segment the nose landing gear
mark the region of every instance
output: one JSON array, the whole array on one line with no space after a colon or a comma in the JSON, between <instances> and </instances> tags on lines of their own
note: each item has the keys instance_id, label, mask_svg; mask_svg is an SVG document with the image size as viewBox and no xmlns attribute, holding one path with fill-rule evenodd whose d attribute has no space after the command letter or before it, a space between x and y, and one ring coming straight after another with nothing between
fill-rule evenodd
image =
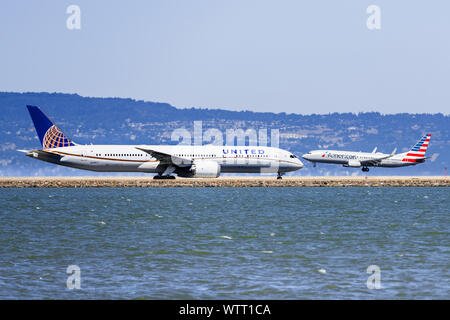
<instances>
[{"instance_id":1,"label":"nose landing gear","mask_svg":"<svg viewBox=\"0 0 450 320\"><path fill-rule=\"evenodd\" d=\"M369 172L369 168L367 167L363 167L362 170L364 172Z\"/></svg>"},{"instance_id":2,"label":"nose landing gear","mask_svg":"<svg viewBox=\"0 0 450 320\"><path fill-rule=\"evenodd\" d=\"M282 179L282 173L278 172L277 179L280 180Z\"/></svg>"}]
</instances>

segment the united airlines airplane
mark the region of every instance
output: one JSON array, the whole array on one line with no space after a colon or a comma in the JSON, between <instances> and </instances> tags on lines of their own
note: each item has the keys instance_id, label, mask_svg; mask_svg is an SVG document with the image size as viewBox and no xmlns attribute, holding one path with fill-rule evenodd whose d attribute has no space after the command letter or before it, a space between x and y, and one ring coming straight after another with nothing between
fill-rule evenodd
<instances>
[{"instance_id":1,"label":"united airlines airplane","mask_svg":"<svg viewBox=\"0 0 450 320\"><path fill-rule=\"evenodd\" d=\"M37 106L27 106L42 146L42 150L18 150L26 153L28 157L64 166L87 170L105 172L138 172L157 173L155 179L173 179L175 174L181 177L196 178L216 178L222 173L276 173L279 180L284 173L301 169L304 165L294 154L278 148L257 146L213 146L161 145L80 145L70 140Z\"/></svg>"},{"instance_id":2,"label":"united airlines airplane","mask_svg":"<svg viewBox=\"0 0 450 320\"><path fill-rule=\"evenodd\" d=\"M408 152L397 154L395 154L396 149L390 154L384 154L376 151L377 147L370 153L346 151L326 150L317 150L311 151L302 156L304 159L314 163L314 168L317 163L323 163L340 164L346 167L353 167L357 168L362 167L362 171L367 172L369 171L369 166L378 167L401 167L419 164L425 162L426 159L425 154L431 137L431 133L422 137Z\"/></svg>"}]
</instances>

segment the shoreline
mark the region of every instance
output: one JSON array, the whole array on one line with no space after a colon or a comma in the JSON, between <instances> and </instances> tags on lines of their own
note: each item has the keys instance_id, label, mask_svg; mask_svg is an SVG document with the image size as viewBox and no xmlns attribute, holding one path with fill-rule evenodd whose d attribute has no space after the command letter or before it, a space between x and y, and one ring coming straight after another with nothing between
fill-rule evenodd
<instances>
[{"instance_id":1,"label":"shoreline","mask_svg":"<svg viewBox=\"0 0 450 320\"><path fill-rule=\"evenodd\" d=\"M105 187L109 188L120 187L450 187L450 179L443 176L388 176L358 177L336 176L326 177L322 176L318 177L311 176L285 177L281 180L277 180L275 176L247 176L243 177L233 176L228 176L216 178L196 178L192 179L184 178L177 178L173 180L154 180L152 176L147 177L119 176L82 176L78 177L0 177L0 188L100 188Z\"/></svg>"}]
</instances>

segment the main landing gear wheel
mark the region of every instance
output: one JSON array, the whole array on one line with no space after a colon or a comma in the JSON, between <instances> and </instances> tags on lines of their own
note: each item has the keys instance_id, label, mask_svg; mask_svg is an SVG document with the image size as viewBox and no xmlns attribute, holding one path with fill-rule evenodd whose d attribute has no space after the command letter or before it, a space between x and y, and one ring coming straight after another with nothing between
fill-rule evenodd
<instances>
[{"instance_id":1,"label":"main landing gear wheel","mask_svg":"<svg viewBox=\"0 0 450 320\"><path fill-rule=\"evenodd\" d=\"M364 172L369 172L369 168L367 167L363 167L362 170Z\"/></svg>"},{"instance_id":2,"label":"main landing gear wheel","mask_svg":"<svg viewBox=\"0 0 450 320\"><path fill-rule=\"evenodd\" d=\"M171 179L175 179L175 176L168 175L166 176L161 175L157 175L153 177L153 179L157 179L157 180L161 179L162 180L167 179L167 180Z\"/></svg>"},{"instance_id":3,"label":"main landing gear wheel","mask_svg":"<svg viewBox=\"0 0 450 320\"><path fill-rule=\"evenodd\" d=\"M282 178L282 174L280 173L278 173L277 178L279 180L283 179Z\"/></svg>"}]
</instances>

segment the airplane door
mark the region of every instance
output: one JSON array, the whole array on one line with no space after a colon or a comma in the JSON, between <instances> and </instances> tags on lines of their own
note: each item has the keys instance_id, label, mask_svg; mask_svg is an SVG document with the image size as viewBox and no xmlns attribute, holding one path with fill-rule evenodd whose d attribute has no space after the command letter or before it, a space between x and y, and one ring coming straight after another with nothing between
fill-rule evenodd
<instances>
[{"instance_id":1,"label":"airplane door","mask_svg":"<svg viewBox=\"0 0 450 320\"><path fill-rule=\"evenodd\" d=\"M91 165L95 165L99 164L99 162L97 158L95 156L94 150L91 146L88 150L89 153L84 156L91 156L86 159L88 159L88 163Z\"/></svg>"},{"instance_id":2,"label":"airplane door","mask_svg":"<svg viewBox=\"0 0 450 320\"><path fill-rule=\"evenodd\" d=\"M89 155L87 153L88 150L86 148L82 148L80 153L81 155L80 160L82 164L83 162L83 164L88 162L88 158L85 156Z\"/></svg>"}]
</instances>

